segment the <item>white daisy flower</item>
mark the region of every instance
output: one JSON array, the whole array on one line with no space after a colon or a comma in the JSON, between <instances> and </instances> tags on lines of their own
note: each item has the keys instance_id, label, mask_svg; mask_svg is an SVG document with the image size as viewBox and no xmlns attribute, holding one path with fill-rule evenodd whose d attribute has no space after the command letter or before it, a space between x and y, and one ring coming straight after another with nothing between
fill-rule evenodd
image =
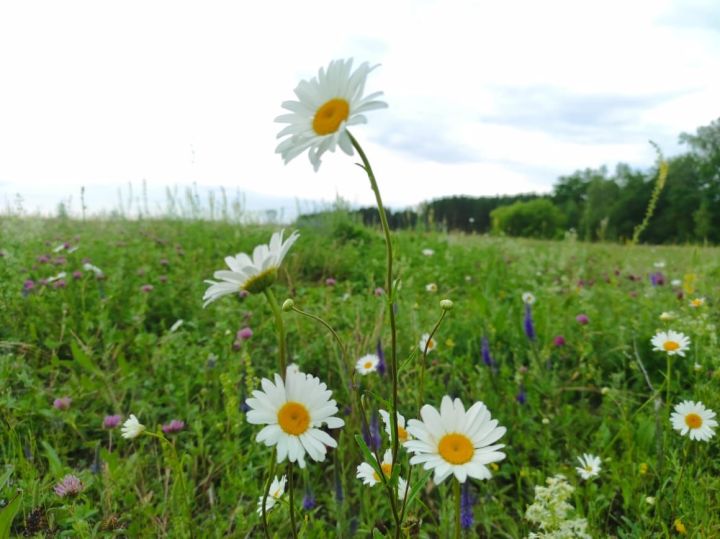
<instances>
[{"instance_id":1,"label":"white daisy flower","mask_svg":"<svg viewBox=\"0 0 720 539\"><path fill-rule=\"evenodd\" d=\"M661 321L670 321L674 320L676 316L673 312L662 312L659 317Z\"/></svg>"},{"instance_id":2,"label":"white daisy flower","mask_svg":"<svg viewBox=\"0 0 720 539\"><path fill-rule=\"evenodd\" d=\"M226 257L225 261L231 271L223 270L214 272L214 278L222 282L208 280L204 281L211 285L206 291L203 297L205 307L210 303L223 296L237 293L242 290L254 293L262 292L276 280L278 269L288 251L300 235L295 231L283 242L284 229L273 234L269 243L256 246L251 257L244 253L238 253L235 257L230 256Z\"/></svg>"},{"instance_id":3,"label":"white daisy flower","mask_svg":"<svg viewBox=\"0 0 720 539\"><path fill-rule=\"evenodd\" d=\"M659 332L650 340L654 351L658 351L665 352L669 355L678 355L684 358L685 352L690 348L690 339L682 333L669 330L666 332Z\"/></svg>"},{"instance_id":4,"label":"white daisy flower","mask_svg":"<svg viewBox=\"0 0 720 539\"><path fill-rule=\"evenodd\" d=\"M522 300L525 304L530 305L534 304L536 300L535 296L530 292L524 292L522 295Z\"/></svg>"},{"instance_id":5,"label":"white daisy flower","mask_svg":"<svg viewBox=\"0 0 720 539\"><path fill-rule=\"evenodd\" d=\"M281 479L275 476L271 484L266 501L265 508L266 513L269 512L284 494L287 480L287 478L284 474ZM257 511L258 515L262 515L262 503L264 496L264 494L259 497Z\"/></svg>"},{"instance_id":6,"label":"white daisy flower","mask_svg":"<svg viewBox=\"0 0 720 539\"><path fill-rule=\"evenodd\" d=\"M103 271L101 269L94 265L90 263L84 263L83 266L83 270L92 272L97 276L101 276L103 275Z\"/></svg>"},{"instance_id":7,"label":"white daisy flower","mask_svg":"<svg viewBox=\"0 0 720 539\"><path fill-rule=\"evenodd\" d=\"M424 333L421 337L418 345L421 353L425 353L425 349L427 346L427 352L428 354L436 349L437 345L436 341L430 337L430 333Z\"/></svg>"},{"instance_id":8,"label":"white daisy flower","mask_svg":"<svg viewBox=\"0 0 720 539\"><path fill-rule=\"evenodd\" d=\"M671 284L672 287L679 287L682 285L682 281L679 279L673 279L670 284Z\"/></svg>"},{"instance_id":9,"label":"white daisy flower","mask_svg":"<svg viewBox=\"0 0 720 539\"><path fill-rule=\"evenodd\" d=\"M701 297L697 298L695 298L691 300L689 304L691 308L697 308L702 307L705 303L705 298Z\"/></svg>"},{"instance_id":10,"label":"white daisy flower","mask_svg":"<svg viewBox=\"0 0 720 539\"><path fill-rule=\"evenodd\" d=\"M371 487L381 482L381 479L371 464L364 462L357 466L357 470L356 477L362 480L364 484ZM392 458L392 449L387 449L384 454L380 467L386 478L390 478L392 471L392 467L393 463Z\"/></svg>"},{"instance_id":11,"label":"white daisy flower","mask_svg":"<svg viewBox=\"0 0 720 539\"><path fill-rule=\"evenodd\" d=\"M129 418L124 422L121 428L121 434L123 438L128 439L133 439L139 436L145 431L146 427L138 421L137 417L133 414L130 414Z\"/></svg>"},{"instance_id":12,"label":"white daisy flower","mask_svg":"<svg viewBox=\"0 0 720 539\"><path fill-rule=\"evenodd\" d=\"M379 362L379 357L375 354L368 354L359 358L356 363L356 371L362 375L366 375L377 370L377 366Z\"/></svg>"},{"instance_id":13,"label":"white daisy flower","mask_svg":"<svg viewBox=\"0 0 720 539\"><path fill-rule=\"evenodd\" d=\"M422 464L425 470L434 469L434 481L437 485L452 474L461 483L465 482L468 476L476 479L491 479L491 473L486 465L503 460L506 454L498 451L504 444L493 444L506 433L506 428L498 425L498 420L492 420L490 412L482 402L475 402L466 412L460 399L453 400L448 396L444 396L439 411L430 405L424 405L421 410L422 421L411 419L408 423L408 432L416 439L405 442L404 447L414 454L410 460L410 464Z\"/></svg>"},{"instance_id":14,"label":"white daisy flower","mask_svg":"<svg viewBox=\"0 0 720 539\"><path fill-rule=\"evenodd\" d=\"M429 257L434 255L434 250L430 248L426 248L422 249L422 254L425 256Z\"/></svg>"},{"instance_id":15,"label":"white daisy flower","mask_svg":"<svg viewBox=\"0 0 720 539\"><path fill-rule=\"evenodd\" d=\"M587 453L577 458L581 466L576 468L577 471L581 478L585 480L598 476L601 469L601 458Z\"/></svg>"},{"instance_id":16,"label":"white daisy flower","mask_svg":"<svg viewBox=\"0 0 720 539\"><path fill-rule=\"evenodd\" d=\"M398 411L397 415L398 425L398 439L401 444L411 439L412 439L406 429L406 420ZM378 411L385 426L385 431L388 437L392 438L391 432L392 428L390 420L390 415L388 411L380 409Z\"/></svg>"},{"instance_id":17,"label":"white daisy flower","mask_svg":"<svg viewBox=\"0 0 720 539\"><path fill-rule=\"evenodd\" d=\"M173 323L169 330L170 334L176 331L184 324L184 320L182 319L178 319L177 321Z\"/></svg>"},{"instance_id":18,"label":"white daisy flower","mask_svg":"<svg viewBox=\"0 0 720 539\"><path fill-rule=\"evenodd\" d=\"M366 76L377 66L370 67L367 62L363 63L353 73L352 68L353 59L331 61L327 70L321 67L316 78L301 81L294 91L298 101L284 101L281 106L291 112L277 117L274 121L289 124L278 134L277 138L288 137L277 146L276 153L280 153L286 164L306 150L316 172L320 167L322 154L328 151L334 152L338 145L347 155L353 155L353 148L351 140L346 130L347 126L366 123L364 112L387 107L386 103L376 100L383 92L376 92L363 97Z\"/></svg>"},{"instance_id":19,"label":"white daisy flower","mask_svg":"<svg viewBox=\"0 0 720 539\"><path fill-rule=\"evenodd\" d=\"M666 264L665 261L661 260L654 263L654 267L658 269L662 269L665 268Z\"/></svg>"},{"instance_id":20,"label":"white daisy flower","mask_svg":"<svg viewBox=\"0 0 720 539\"><path fill-rule=\"evenodd\" d=\"M66 272L61 272L56 275L48 278L47 277L47 282L50 283L63 279L66 277Z\"/></svg>"},{"instance_id":21,"label":"white daisy flower","mask_svg":"<svg viewBox=\"0 0 720 539\"><path fill-rule=\"evenodd\" d=\"M689 435L691 440L709 441L715 434L713 428L718 426L718 422L715 419L716 415L714 411L706 408L701 402L683 401L675 406L674 411L670 418L673 428L678 431L684 436Z\"/></svg>"},{"instance_id":22,"label":"white daisy flower","mask_svg":"<svg viewBox=\"0 0 720 539\"><path fill-rule=\"evenodd\" d=\"M436 293L438 290L437 284L435 283L430 283L425 286L426 291L432 293Z\"/></svg>"},{"instance_id":23,"label":"white daisy flower","mask_svg":"<svg viewBox=\"0 0 720 539\"><path fill-rule=\"evenodd\" d=\"M283 462L286 458L304 468L306 452L314 461L323 461L327 451L326 447L337 447L336 441L320 428L325 424L332 429L343 427L345 423L342 419L333 416L338 412L336 401L331 399L332 393L318 378L301 372L295 368L287 367L285 381L276 373L274 383L267 379L262 379L261 383L263 391L255 390L252 397L247 399L246 403L250 408L246 415L248 423L268 425L256 435L256 441L263 442L268 446L276 446L278 463Z\"/></svg>"}]
</instances>

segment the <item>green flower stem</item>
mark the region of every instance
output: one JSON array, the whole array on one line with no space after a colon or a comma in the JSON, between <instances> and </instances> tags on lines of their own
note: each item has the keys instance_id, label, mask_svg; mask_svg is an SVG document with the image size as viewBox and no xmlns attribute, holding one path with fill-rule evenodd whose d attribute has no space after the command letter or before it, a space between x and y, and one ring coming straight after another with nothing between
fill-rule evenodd
<instances>
[{"instance_id":1,"label":"green flower stem","mask_svg":"<svg viewBox=\"0 0 720 539\"><path fill-rule=\"evenodd\" d=\"M668 409L671 405L670 399L671 381L671 370L672 356L668 354L667 357L666 383L666 402Z\"/></svg>"},{"instance_id":2,"label":"green flower stem","mask_svg":"<svg viewBox=\"0 0 720 539\"><path fill-rule=\"evenodd\" d=\"M418 394L418 404L417 402L418 414L423 404L424 392L424 376L426 365L426 361L429 345L431 341L441 324L448 311L443 309L440 317L434 326L428 338L428 340L423 350L420 365L420 372Z\"/></svg>"},{"instance_id":3,"label":"green flower stem","mask_svg":"<svg viewBox=\"0 0 720 539\"><path fill-rule=\"evenodd\" d=\"M263 493L261 509L261 516L263 525L263 529L266 539L271 539L270 537L267 518L266 504L270 489L275 469L276 455L275 449L273 449L270 462L268 475Z\"/></svg>"},{"instance_id":4,"label":"green flower stem","mask_svg":"<svg viewBox=\"0 0 720 539\"><path fill-rule=\"evenodd\" d=\"M282 312L273 293L269 287L264 290L264 293L273 312L275 319L278 337L279 355L279 365L280 375L284 381L285 378L286 370L286 342L285 331L282 316Z\"/></svg>"},{"instance_id":5,"label":"green flower stem","mask_svg":"<svg viewBox=\"0 0 720 539\"><path fill-rule=\"evenodd\" d=\"M296 523L295 511L294 496L294 481L293 476L294 468L293 464L290 460L288 463L288 471L287 469L288 477L289 507L290 517L291 524L292 536L295 539L297 538Z\"/></svg>"},{"instance_id":6,"label":"green flower stem","mask_svg":"<svg viewBox=\"0 0 720 539\"><path fill-rule=\"evenodd\" d=\"M455 539L459 539L461 536L461 494L460 483L456 478L453 482L453 486L455 497Z\"/></svg>"},{"instance_id":7,"label":"green flower stem","mask_svg":"<svg viewBox=\"0 0 720 539\"><path fill-rule=\"evenodd\" d=\"M346 372L347 366L347 355L346 350L340 338L334 329L324 320L320 317L304 311L293 305L291 310L301 315L311 319L323 325L334 337L340 349L342 358L342 362L339 362L339 374L342 380L344 386L349 395L350 390Z\"/></svg>"},{"instance_id":8,"label":"green flower stem","mask_svg":"<svg viewBox=\"0 0 720 539\"><path fill-rule=\"evenodd\" d=\"M397 335L394 307L393 272L393 256L391 236L386 214L382 201L378 185L370 164L362 148L350 132L346 131L353 146L357 151L363 163L361 167L367 174L375 196L383 231L385 236L387 268L385 287L388 298L388 309L391 332L391 350L389 366L392 383L392 394L390 415L393 463L397 462L399 443L397 413L398 391Z\"/></svg>"}]
</instances>

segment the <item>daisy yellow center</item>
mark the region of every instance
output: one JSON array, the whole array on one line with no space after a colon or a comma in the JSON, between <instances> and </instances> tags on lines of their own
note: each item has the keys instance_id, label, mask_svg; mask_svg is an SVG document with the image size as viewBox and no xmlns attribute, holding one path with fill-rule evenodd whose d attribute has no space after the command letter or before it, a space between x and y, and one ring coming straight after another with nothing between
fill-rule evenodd
<instances>
[{"instance_id":1,"label":"daisy yellow center","mask_svg":"<svg viewBox=\"0 0 720 539\"><path fill-rule=\"evenodd\" d=\"M697 429L701 427L703 422L702 418L698 414L694 413L690 413L685 416L685 422L688 427L692 429Z\"/></svg>"},{"instance_id":2,"label":"daisy yellow center","mask_svg":"<svg viewBox=\"0 0 720 539\"><path fill-rule=\"evenodd\" d=\"M314 116L312 126L314 131L319 135L327 135L337 131L341 123L347 119L349 115L349 104L345 99L337 98L333 98L319 107Z\"/></svg>"},{"instance_id":3,"label":"daisy yellow center","mask_svg":"<svg viewBox=\"0 0 720 539\"><path fill-rule=\"evenodd\" d=\"M285 433L292 435L299 435L307 431L310 424L310 415L306 407L300 403L292 401L287 401L280 409L277 414L278 424Z\"/></svg>"},{"instance_id":4,"label":"daisy yellow center","mask_svg":"<svg viewBox=\"0 0 720 539\"><path fill-rule=\"evenodd\" d=\"M589 464L587 464L584 469L588 472L592 472L593 471L593 467Z\"/></svg>"},{"instance_id":5,"label":"daisy yellow center","mask_svg":"<svg viewBox=\"0 0 720 539\"><path fill-rule=\"evenodd\" d=\"M266 289L276 281L277 277L277 267L271 267L249 278L240 288L252 293L260 293Z\"/></svg>"},{"instance_id":6,"label":"daisy yellow center","mask_svg":"<svg viewBox=\"0 0 720 539\"><path fill-rule=\"evenodd\" d=\"M390 477L392 470L392 464L388 463L382 463L381 465L381 469L385 477ZM380 478L377 472L373 472L373 477L378 483L380 480Z\"/></svg>"},{"instance_id":7,"label":"daisy yellow center","mask_svg":"<svg viewBox=\"0 0 720 539\"><path fill-rule=\"evenodd\" d=\"M371 369L373 365L374 364L370 361L368 361L364 363L364 368L367 369Z\"/></svg>"},{"instance_id":8,"label":"daisy yellow center","mask_svg":"<svg viewBox=\"0 0 720 539\"><path fill-rule=\"evenodd\" d=\"M401 443L407 441L409 436L408 435L407 431L402 427L398 425L398 438Z\"/></svg>"},{"instance_id":9,"label":"daisy yellow center","mask_svg":"<svg viewBox=\"0 0 720 539\"><path fill-rule=\"evenodd\" d=\"M677 350L680 346L678 342L668 340L668 341L664 342L663 345L664 350L669 352Z\"/></svg>"},{"instance_id":10,"label":"daisy yellow center","mask_svg":"<svg viewBox=\"0 0 720 539\"><path fill-rule=\"evenodd\" d=\"M438 445L438 452L443 459L452 464L457 465L463 464L471 460L474 453L474 448L470 439L463 434L455 433L450 433L441 438Z\"/></svg>"}]
</instances>

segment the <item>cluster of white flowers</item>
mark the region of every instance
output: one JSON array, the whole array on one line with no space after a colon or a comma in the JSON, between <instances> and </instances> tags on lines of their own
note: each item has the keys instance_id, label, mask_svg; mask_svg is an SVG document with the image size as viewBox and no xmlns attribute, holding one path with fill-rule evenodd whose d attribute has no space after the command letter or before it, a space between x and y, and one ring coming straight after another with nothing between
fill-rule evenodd
<instances>
[{"instance_id":1,"label":"cluster of white flowers","mask_svg":"<svg viewBox=\"0 0 720 539\"><path fill-rule=\"evenodd\" d=\"M567 500L574 490L563 475L559 474L546 480L548 487L536 486L534 503L527 508L524 518L537 525L540 531L529 533L528 539L542 538L565 539L575 538L584 539L592 539L586 530L587 524L586 519L568 519L568 514L575 509Z\"/></svg>"}]
</instances>

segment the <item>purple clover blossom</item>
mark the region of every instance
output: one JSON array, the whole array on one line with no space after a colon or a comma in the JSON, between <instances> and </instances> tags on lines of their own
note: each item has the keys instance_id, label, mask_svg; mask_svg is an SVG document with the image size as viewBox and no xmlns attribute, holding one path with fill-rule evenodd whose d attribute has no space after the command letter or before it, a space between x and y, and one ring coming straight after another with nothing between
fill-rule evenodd
<instances>
[{"instance_id":1,"label":"purple clover blossom","mask_svg":"<svg viewBox=\"0 0 720 539\"><path fill-rule=\"evenodd\" d=\"M49 262L50 261L50 257L47 255L41 255L36 258L36 261L41 264L45 264Z\"/></svg>"},{"instance_id":2,"label":"purple clover blossom","mask_svg":"<svg viewBox=\"0 0 720 539\"><path fill-rule=\"evenodd\" d=\"M141 286L141 291L144 293L149 293L154 289L153 285L149 284L145 284Z\"/></svg>"},{"instance_id":3,"label":"purple clover blossom","mask_svg":"<svg viewBox=\"0 0 720 539\"><path fill-rule=\"evenodd\" d=\"M84 490L84 486L78 477L69 473L53 488L57 496L61 497L74 496L79 494Z\"/></svg>"},{"instance_id":4,"label":"purple clover blossom","mask_svg":"<svg viewBox=\"0 0 720 539\"><path fill-rule=\"evenodd\" d=\"M376 366L376 370L381 376L385 375L387 367L385 360L384 352L382 347L381 340L378 340L376 348L376 354L379 359L378 363Z\"/></svg>"},{"instance_id":5,"label":"purple clover blossom","mask_svg":"<svg viewBox=\"0 0 720 539\"><path fill-rule=\"evenodd\" d=\"M471 529L474 523L473 504L474 506L475 498L470 491L470 480L463 483L461 495L461 513L460 520L462 529L467 530Z\"/></svg>"},{"instance_id":6,"label":"purple clover blossom","mask_svg":"<svg viewBox=\"0 0 720 539\"><path fill-rule=\"evenodd\" d=\"M253 337L253 332L251 328L247 326L246 326L242 328L236 333L236 338L237 340L246 341Z\"/></svg>"},{"instance_id":7,"label":"purple clover blossom","mask_svg":"<svg viewBox=\"0 0 720 539\"><path fill-rule=\"evenodd\" d=\"M72 273L72 276L74 280L78 280L82 278L83 277L83 273L81 271L77 270Z\"/></svg>"},{"instance_id":8,"label":"purple clover blossom","mask_svg":"<svg viewBox=\"0 0 720 539\"><path fill-rule=\"evenodd\" d=\"M665 277L662 272L654 272L650 274L650 281L653 287L654 286L660 286L664 285L666 281Z\"/></svg>"},{"instance_id":9,"label":"purple clover blossom","mask_svg":"<svg viewBox=\"0 0 720 539\"><path fill-rule=\"evenodd\" d=\"M336 279L332 277L329 277L325 279L325 285L329 287L332 287L336 285L337 283Z\"/></svg>"},{"instance_id":10,"label":"purple clover blossom","mask_svg":"<svg viewBox=\"0 0 720 539\"><path fill-rule=\"evenodd\" d=\"M530 341L534 341L536 338L535 328L534 327L531 307L529 303L525 304L524 329L525 333L527 337Z\"/></svg>"},{"instance_id":11,"label":"purple clover blossom","mask_svg":"<svg viewBox=\"0 0 720 539\"><path fill-rule=\"evenodd\" d=\"M181 420L173 419L167 424L162 424L162 432L168 435L171 434L175 434L184 429L186 424Z\"/></svg>"},{"instance_id":12,"label":"purple clover blossom","mask_svg":"<svg viewBox=\"0 0 720 539\"><path fill-rule=\"evenodd\" d=\"M53 287L57 289L58 288L66 288L67 285L65 280L63 279L58 279L60 280L53 281Z\"/></svg>"},{"instance_id":13,"label":"purple clover blossom","mask_svg":"<svg viewBox=\"0 0 720 539\"><path fill-rule=\"evenodd\" d=\"M103 429L114 429L119 425L122 420L122 415L109 415L104 417L102 425Z\"/></svg>"},{"instance_id":14,"label":"purple clover blossom","mask_svg":"<svg viewBox=\"0 0 720 539\"><path fill-rule=\"evenodd\" d=\"M566 345L566 339L561 335L557 335L553 340L553 342L554 346L558 347L562 347Z\"/></svg>"},{"instance_id":15,"label":"purple clover blossom","mask_svg":"<svg viewBox=\"0 0 720 539\"><path fill-rule=\"evenodd\" d=\"M53 408L64 411L69 409L72 402L72 398L66 396L64 397L56 398L53 402Z\"/></svg>"},{"instance_id":16,"label":"purple clover blossom","mask_svg":"<svg viewBox=\"0 0 720 539\"><path fill-rule=\"evenodd\" d=\"M583 325L587 325L589 322L589 317L585 314L580 314L576 316L576 320L578 324Z\"/></svg>"}]
</instances>

